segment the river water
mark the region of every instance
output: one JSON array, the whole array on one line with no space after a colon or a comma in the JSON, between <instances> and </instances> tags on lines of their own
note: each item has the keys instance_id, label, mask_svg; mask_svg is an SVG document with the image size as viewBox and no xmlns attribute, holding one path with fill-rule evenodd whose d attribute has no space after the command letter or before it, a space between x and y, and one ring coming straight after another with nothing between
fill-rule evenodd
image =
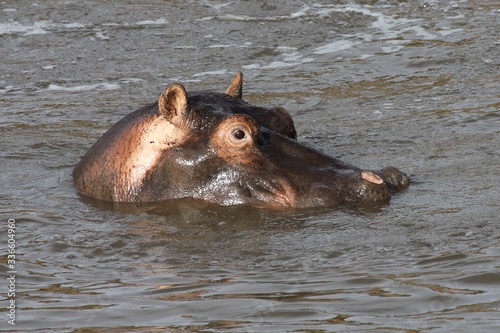
<instances>
[{"instance_id":1,"label":"river water","mask_svg":"<svg viewBox=\"0 0 500 333\"><path fill-rule=\"evenodd\" d=\"M500 155L500 39L500 4L495 1L384 0L328 1L49 1L0 1L0 195L1 235L0 332L498 332L500 325ZM225 90L238 70L245 74L244 98L253 104L284 106L294 118L300 141L357 166L374 169L393 164L413 177L411 187L384 206L368 208L352 207L325 210L271 211L248 207L216 208L184 200L161 206L107 206L82 201L75 192L71 177L72 167L103 132L128 113L155 100L168 84L181 81L188 90ZM7 323L7 219L16 220L16 327Z\"/></svg>"}]
</instances>

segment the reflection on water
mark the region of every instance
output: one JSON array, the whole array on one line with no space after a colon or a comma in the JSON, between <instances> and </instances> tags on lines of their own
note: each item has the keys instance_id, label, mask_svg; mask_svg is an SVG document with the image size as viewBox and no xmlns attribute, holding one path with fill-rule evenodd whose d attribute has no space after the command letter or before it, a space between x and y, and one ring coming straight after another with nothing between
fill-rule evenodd
<instances>
[{"instance_id":1,"label":"reflection on water","mask_svg":"<svg viewBox=\"0 0 500 333\"><path fill-rule=\"evenodd\" d=\"M15 328L0 320L0 332L46 332L285 332L289 331L394 332L496 332L500 323L498 205L499 152L498 5L479 1L410 1L288 2L150 1L133 2L17 2L0 4L1 65L0 90L0 213L3 219L16 218L18 259L18 320ZM76 194L70 177L73 165L106 129L130 112L156 98L168 83L181 82L188 88L224 91L238 68L245 72L244 99L259 105L283 105L294 117L301 141L349 163L375 169L392 163L412 176L413 184L408 190L394 197L389 205L377 207L346 207L336 210L271 211L247 206L223 208L189 200L147 205L119 205L85 200ZM0 264L6 273L7 256L1 253Z\"/></svg>"}]
</instances>

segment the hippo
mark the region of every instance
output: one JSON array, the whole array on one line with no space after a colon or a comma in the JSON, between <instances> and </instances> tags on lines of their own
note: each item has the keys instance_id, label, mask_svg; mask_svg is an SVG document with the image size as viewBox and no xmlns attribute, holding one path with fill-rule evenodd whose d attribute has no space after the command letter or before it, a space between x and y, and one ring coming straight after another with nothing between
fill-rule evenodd
<instances>
[{"instance_id":1,"label":"hippo","mask_svg":"<svg viewBox=\"0 0 500 333\"><path fill-rule=\"evenodd\" d=\"M223 206L246 204L268 207L333 207L347 203L360 204L387 203L393 194L409 186L409 176L394 167L387 167L377 171L362 169L324 154L297 141L297 134L293 120L289 113L282 107L263 107L251 105L242 99L243 76L239 71L225 93L202 91L188 93L182 84L173 84L168 86L165 93L160 94L157 101L130 113L105 132L76 165L73 172L74 183L77 191L84 196L111 202L158 202L183 198L197 199Z\"/></svg>"}]
</instances>

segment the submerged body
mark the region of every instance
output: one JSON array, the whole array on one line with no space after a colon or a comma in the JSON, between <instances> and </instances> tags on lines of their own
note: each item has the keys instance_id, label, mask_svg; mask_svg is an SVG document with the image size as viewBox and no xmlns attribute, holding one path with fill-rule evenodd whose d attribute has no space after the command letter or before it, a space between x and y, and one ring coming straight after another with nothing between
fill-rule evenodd
<instances>
[{"instance_id":1,"label":"submerged body","mask_svg":"<svg viewBox=\"0 0 500 333\"><path fill-rule=\"evenodd\" d=\"M76 188L81 194L101 200L120 202L150 202L189 197L227 206L246 203L269 206L310 207L317 206L334 206L346 202L355 203L388 202L392 194L407 187L409 183L408 177L400 171L391 167L376 171L363 170L307 147L297 142L295 129L291 116L282 108L265 108L253 106L242 100L242 76L240 72L224 94L207 92L187 93L182 85L177 84L169 87L165 94L161 94L157 102L142 108L126 116L103 135L75 167L73 174Z\"/></svg>"}]
</instances>

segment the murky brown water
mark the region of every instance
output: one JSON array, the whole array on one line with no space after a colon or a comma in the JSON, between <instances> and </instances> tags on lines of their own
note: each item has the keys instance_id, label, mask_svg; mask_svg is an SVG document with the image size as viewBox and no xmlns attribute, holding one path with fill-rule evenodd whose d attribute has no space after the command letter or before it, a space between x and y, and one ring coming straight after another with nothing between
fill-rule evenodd
<instances>
[{"instance_id":1,"label":"murky brown water","mask_svg":"<svg viewBox=\"0 0 500 333\"><path fill-rule=\"evenodd\" d=\"M500 188L500 148L499 5L492 1L263 1L37 1L0 2L0 195L1 235L0 332L497 332L500 325ZM386 206L369 209L308 210L290 213L266 211L249 207L217 208L180 201L165 207L107 207L83 202L76 196L71 180L71 168L103 132L124 115L153 100L169 83L182 82L189 90L208 89L223 91L240 68L245 74L245 99L256 104L285 106L295 119L301 141L356 165L372 169L395 164L413 177L413 185ZM17 220L16 327L7 324L7 219Z\"/></svg>"}]
</instances>

